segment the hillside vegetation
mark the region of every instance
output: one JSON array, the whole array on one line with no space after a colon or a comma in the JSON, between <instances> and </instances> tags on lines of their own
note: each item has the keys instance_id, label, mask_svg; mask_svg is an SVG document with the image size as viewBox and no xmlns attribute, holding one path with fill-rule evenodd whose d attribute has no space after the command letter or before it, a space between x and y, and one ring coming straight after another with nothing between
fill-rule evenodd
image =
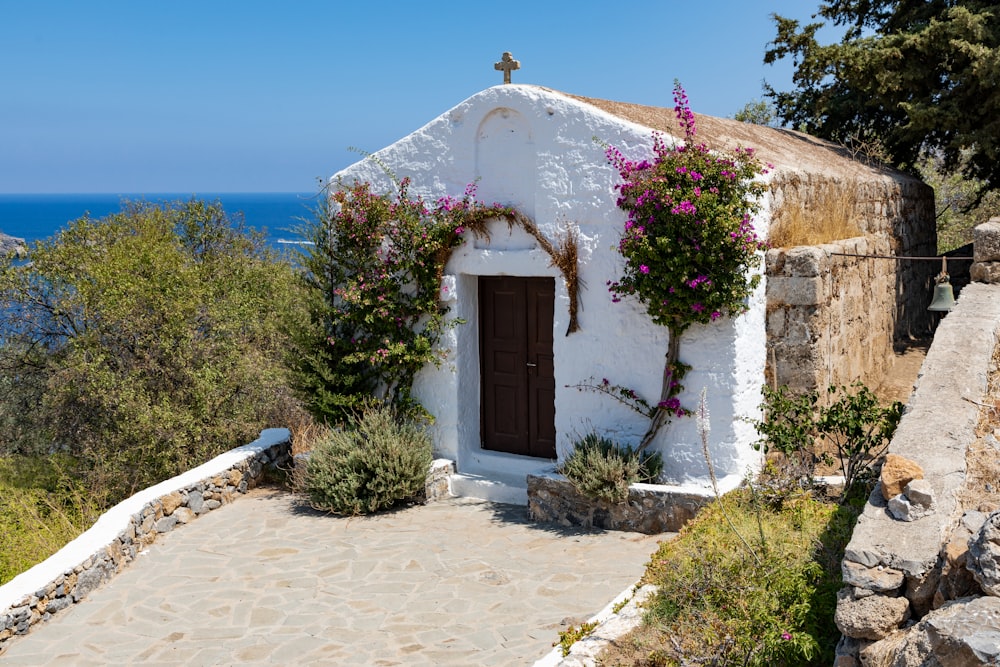
<instances>
[{"instance_id":1,"label":"hillside vegetation","mask_svg":"<svg viewBox=\"0 0 1000 667\"><path fill-rule=\"evenodd\" d=\"M226 214L219 204L192 201L163 206L128 202L122 211L102 219L80 218L49 240L31 245L28 262L9 256L0 260L0 537L0 583L33 562L43 559L88 525L104 509L136 491L188 469L221 452L255 439L262 427L282 424L296 401L291 397L282 358L287 347L284 323L294 319L299 283L291 264L275 255L240 219Z\"/></svg>"}]
</instances>

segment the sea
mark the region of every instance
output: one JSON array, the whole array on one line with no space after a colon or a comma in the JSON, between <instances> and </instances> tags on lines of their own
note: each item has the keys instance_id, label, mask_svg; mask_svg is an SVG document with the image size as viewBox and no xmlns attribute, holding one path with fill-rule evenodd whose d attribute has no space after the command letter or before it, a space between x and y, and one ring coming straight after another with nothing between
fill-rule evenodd
<instances>
[{"instance_id":1,"label":"sea","mask_svg":"<svg viewBox=\"0 0 1000 667\"><path fill-rule=\"evenodd\" d=\"M243 213L245 223L263 233L270 244L277 248L292 248L303 241L300 231L303 225L315 220L319 199L317 193L204 193L190 194L161 193L151 194L0 194L0 233L23 239L29 243L50 238L70 222L86 215L97 219L119 211L125 201L144 201L152 203L170 203L195 199L221 203L227 214Z\"/></svg>"}]
</instances>

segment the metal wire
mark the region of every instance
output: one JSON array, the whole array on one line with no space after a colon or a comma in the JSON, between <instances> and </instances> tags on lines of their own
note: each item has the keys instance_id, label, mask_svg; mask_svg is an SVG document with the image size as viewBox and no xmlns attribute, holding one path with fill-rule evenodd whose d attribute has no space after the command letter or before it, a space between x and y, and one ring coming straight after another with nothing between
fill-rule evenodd
<instances>
[{"instance_id":1,"label":"metal wire","mask_svg":"<svg viewBox=\"0 0 1000 667\"><path fill-rule=\"evenodd\" d=\"M965 260L972 261L974 257L963 257L941 256L932 257L910 256L898 256L876 255L858 254L833 252L829 255L836 256L884 259L903 260L913 260L936 261L940 262L943 258L949 261L956 260Z\"/></svg>"}]
</instances>

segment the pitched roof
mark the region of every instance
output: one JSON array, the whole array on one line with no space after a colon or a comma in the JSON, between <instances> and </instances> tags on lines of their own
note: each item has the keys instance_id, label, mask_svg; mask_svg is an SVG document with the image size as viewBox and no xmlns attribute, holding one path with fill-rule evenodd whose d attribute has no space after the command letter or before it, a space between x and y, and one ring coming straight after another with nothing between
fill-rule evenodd
<instances>
[{"instance_id":1,"label":"pitched roof","mask_svg":"<svg viewBox=\"0 0 1000 667\"><path fill-rule=\"evenodd\" d=\"M822 172L827 175L849 178L868 178L882 176L907 179L914 178L890 168L870 166L853 158L846 148L804 133L788 129L770 127L695 113L696 139L717 150L730 150L737 147L753 147L759 158L775 165L777 172ZM591 98L545 89L592 106L617 117L676 137L679 129L674 109Z\"/></svg>"}]
</instances>

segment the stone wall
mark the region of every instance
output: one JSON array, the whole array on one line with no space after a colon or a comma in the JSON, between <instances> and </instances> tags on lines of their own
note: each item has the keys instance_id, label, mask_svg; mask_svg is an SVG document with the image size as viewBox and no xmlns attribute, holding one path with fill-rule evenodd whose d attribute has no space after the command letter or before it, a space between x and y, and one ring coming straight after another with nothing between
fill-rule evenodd
<instances>
[{"instance_id":1,"label":"stone wall","mask_svg":"<svg viewBox=\"0 0 1000 667\"><path fill-rule=\"evenodd\" d=\"M970 269L970 278L976 281L995 284L1000 283L1000 217L994 217L987 222L976 227L973 234L974 238L973 253L974 262Z\"/></svg>"},{"instance_id":2,"label":"stone wall","mask_svg":"<svg viewBox=\"0 0 1000 667\"><path fill-rule=\"evenodd\" d=\"M905 177L888 177L851 184L854 216L863 236L822 245L772 249L766 255L767 293L768 380L798 392L821 391L831 384L846 385L859 380L873 385L891 368L894 342L928 334L934 320L927 310L932 294L933 277L939 268L934 262L881 259L850 255L876 255L890 257L935 256L936 248L932 191L923 183ZM824 186L816 176L777 181L773 186L776 209L791 201L807 203Z\"/></svg>"},{"instance_id":3,"label":"stone wall","mask_svg":"<svg viewBox=\"0 0 1000 667\"><path fill-rule=\"evenodd\" d=\"M161 535L231 501L255 486L261 479L267 466L287 466L290 462L289 433L284 429L268 429L257 441L225 453L201 466L134 495L108 511L88 530L51 557L0 587L0 651L13 637L28 633L35 624L48 620L56 613L78 602L121 571Z\"/></svg>"},{"instance_id":4,"label":"stone wall","mask_svg":"<svg viewBox=\"0 0 1000 667\"><path fill-rule=\"evenodd\" d=\"M531 520L543 523L655 534L678 531L713 497L706 494L689 493L659 485L631 484L627 501L619 504L593 500L578 492L564 476L553 473L546 475L528 475L528 515Z\"/></svg>"},{"instance_id":5,"label":"stone wall","mask_svg":"<svg viewBox=\"0 0 1000 667\"><path fill-rule=\"evenodd\" d=\"M830 244L770 250L766 257L767 291L768 381L787 386L795 392L822 391L831 384L846 385L858 380L867 381L884 375L891 367L893 356L895 297L895 277L889 269L893 262L841 256L834 253L887 255L891 246L885 236L854 238Z\"/></svg>"},{"instance_id":6,"label":"stone wall","mask_svg":"<svg viewBox=\"0 0 1000 667\"><path fill-rule=\"evenodd\" d=\"M976 501L971 508L962 498L991 492L996 479L973 484L967 476L967 456L974 446L985 451L1000 449L996 436L976 431L988 390L988 375L994 366L1000 319L1000 287L973 282L964 289L955 309L941 321L916 386L888 451L906 461L883 468L882 477L858 521L842 562L845 587L838 598L836 622L844 637L838 649L837 667L855 667L860 664L919 665L930 653L939 664L996 664L1000 650L994 639L1000 634L1000 597L983 598L984 588L975 573L973 545L982 541L983 527L1000 522L1000 514L987 518L989 503ZM976 653L984 648L994 651L992 656Z\"/></svg>"}]
</instances>

